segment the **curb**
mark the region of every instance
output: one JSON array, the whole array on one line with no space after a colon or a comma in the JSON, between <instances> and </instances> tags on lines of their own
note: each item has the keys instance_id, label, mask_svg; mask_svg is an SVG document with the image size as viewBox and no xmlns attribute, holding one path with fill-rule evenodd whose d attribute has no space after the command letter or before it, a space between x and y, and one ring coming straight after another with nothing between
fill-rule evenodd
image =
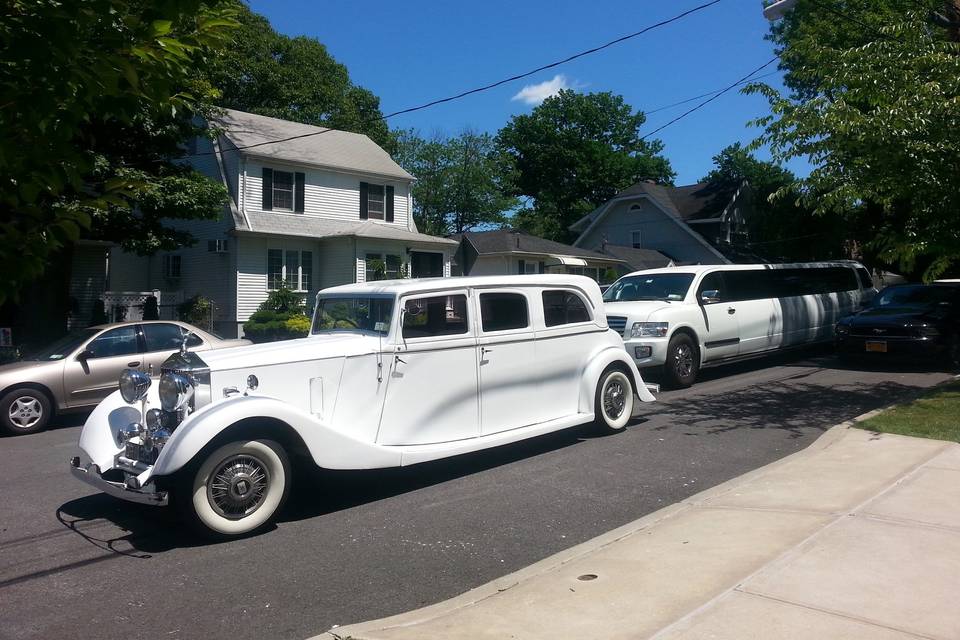
<instances>
[{"instance_id":1,"label":"curb","mask_svg":"<svg viewBox=\"0 0 960 640\"><path fill-rule=\"evenodd\" d=\"M828 428L819 438L803 450L793 453L771 463L736 477L579 544L461 594L432 605L380 619L334 627L307 640L343 640L347 638L362 639L365 632L374 632L390 628L412 626L453 612L459 609L470 606L511 588L531 578L546 573L687 511L711 499L731 491L743 484L763 476L799 458L829 448L856 424L898 405L894 404L865 413Z\"/></svg>"}]
</instances>

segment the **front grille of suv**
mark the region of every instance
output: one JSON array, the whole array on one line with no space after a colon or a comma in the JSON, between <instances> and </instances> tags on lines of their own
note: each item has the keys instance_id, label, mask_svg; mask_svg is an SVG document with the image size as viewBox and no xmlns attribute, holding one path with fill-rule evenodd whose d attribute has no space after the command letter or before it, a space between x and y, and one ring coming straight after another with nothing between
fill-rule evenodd
<instances>
[{"instance_id":1,"label":"front grille of suv","mask_svg":"<svg viewBox=\"0 0 960 640\"><path fill-rule=\"evenodd\" d=\"M613 316L607 316L607 322L609 328L614 330L623 335L626 325L627 321L627 317Z\"/></svg>"}]
</instances>

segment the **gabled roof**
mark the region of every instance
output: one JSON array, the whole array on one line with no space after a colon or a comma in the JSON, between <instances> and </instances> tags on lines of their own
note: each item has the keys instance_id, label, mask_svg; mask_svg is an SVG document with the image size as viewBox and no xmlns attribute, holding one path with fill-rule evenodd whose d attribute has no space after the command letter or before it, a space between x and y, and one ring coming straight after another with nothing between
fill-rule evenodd
<instances>
[{"instance_id":1,"label":"gabled roof","mask_svg":"<svg viewBox=\"0 0 960 640\"><path fill-rule=\"evenodd\" d=\"M725 194L707 182L676 187L645 182L641 182L625 189L614 196L613 200L635 196L647 196L666 212L683 221L703 220L719 217L728 203L717 199L727 200L731 194ZM600 215L606 203L575 222L569 229L576 231L584 229Z\"/></svg>"},{"instance_id":2,"label":"gabled roof","mask_svg":"<svg viewBox=\"0 0 960 640\"><path fill-rule=\"evenodd\" d=\"M242 232L277 235L308 237L317 239L335 237L358 237L452 246L458 244L454 240L413 232L399 226L371 221L360 221L352 222L313 217L300 214L285 214L274 212L247 212L251 229L237 228Z\"/></svg>"},{"instance_id":3,"label":"gabled roof","mask_svg":"<svg viewBox=\"0 0 960 640\"><path fill-rule=\"evenodd\" d=\"M621 245L605 244L602 249L603 253L622 260L633 270L640 270L666 267L675 264L672 259L656 250L641 248L637 248Z\"/></svg>"},{"instance_id":4,"label":"gabled roof","mask_svg":"<svg viewBox=\"0 0 960 640\"><path fill-rule=\"evenodd\" d=\"M294 163L312 165L408 181L416 179L396 163L389 154L365 135L320 127L233 110L226 109L223 115L215 119L215 123L224 129L223 135L236 146L241 148L298 136L307 136L242 150L248 155Z\"/></svg>"},{"instance_id":5,"label":"gabled roof","mask_svg":"<svg viewBox=\"0 0 960 640\"><path fill-rule=\"evenodd\" d=\"M490 230L492 231L467 232L457 235L468 241L480 255L519 253L555 256L567 256L611 262L623 262L621 259L595 251L576 247L534 236L518 230L506 229Z\"/></svg>"}]
</instances>

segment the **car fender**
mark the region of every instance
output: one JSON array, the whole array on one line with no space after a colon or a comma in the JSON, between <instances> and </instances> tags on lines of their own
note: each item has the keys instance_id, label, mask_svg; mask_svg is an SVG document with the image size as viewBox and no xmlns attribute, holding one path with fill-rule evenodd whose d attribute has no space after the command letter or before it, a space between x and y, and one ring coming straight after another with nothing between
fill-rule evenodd
<instances>
[{"instance_id":1,"label":"car fender","mask_svg":"<svg viewBox=\"0 0 960 640\"><path fill-rule=\"evenodd\" d=\"M612 344L603 346L591 355L581 375L580 388L579 411L583 413L594 413L595 409L594 404L597 386L601 375L606 368L612 364L617 363L622 364L630 373L634 382L634 394L643 402L653 402L655 398L646 386L636 365L628 355L619 336L613 331L609 332L619 341L620 345Z\"/></svg>"},{"instance_id":2,"label":"car fender","mask_svg":"<svg viewBox=\"0 0 960 640\"><path fill-rule=\"evenodd\" d=\"M400 454L372 443L360 441L332 428L314 416L278 399L266 396L246 395L227 399L205 407L185 420L173 433L162 450L154 466L152 476L171 475L189 464L202 449L223 431L240 422L254 421L259 417L280 421L289 426L301 438L318 466L330 469L367 469L400 466Z\"/></svg>"}]
</instances>

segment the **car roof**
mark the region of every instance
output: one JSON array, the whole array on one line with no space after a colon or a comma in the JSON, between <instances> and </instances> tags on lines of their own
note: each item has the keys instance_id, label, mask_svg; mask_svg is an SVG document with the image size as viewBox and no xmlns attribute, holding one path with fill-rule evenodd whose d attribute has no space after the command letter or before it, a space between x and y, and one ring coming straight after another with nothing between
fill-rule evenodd
<instances>
[{"instance_id":1,"label":"car roof","mask_svg":"<svg viewBox=\"0 0 960 640\"><path fill-rule=\"evenodd\" d=\"M829 262L787 263L772 264L768 263L746 264L733 264L719 265L721 264L675 266L641 270L629 273L624 276L658 274L663 273L692 274L696 275L707 272L720 270L725 271L753 270L758 269L812 268L819 267L846 267L863 268L861 264L855 261L831 261Z\"/></svg>"},{"instance_id":2,"label":"car roof","mask_svg":"<svg viewBox=\"0 0 960 640\"><path fill-rule=\"evenodd\" d=\"M318 293L318 297L330 295L351 294L362 294L397 295L419 292L462 289L469 287L515 287L522 286L571 287L582 289L599 286L595 281L585 276L561 274L526 274L518 275L437 277L433 278L384 280L368 283L349 284L323 289Z\"/></svg>"}]
</instances>

